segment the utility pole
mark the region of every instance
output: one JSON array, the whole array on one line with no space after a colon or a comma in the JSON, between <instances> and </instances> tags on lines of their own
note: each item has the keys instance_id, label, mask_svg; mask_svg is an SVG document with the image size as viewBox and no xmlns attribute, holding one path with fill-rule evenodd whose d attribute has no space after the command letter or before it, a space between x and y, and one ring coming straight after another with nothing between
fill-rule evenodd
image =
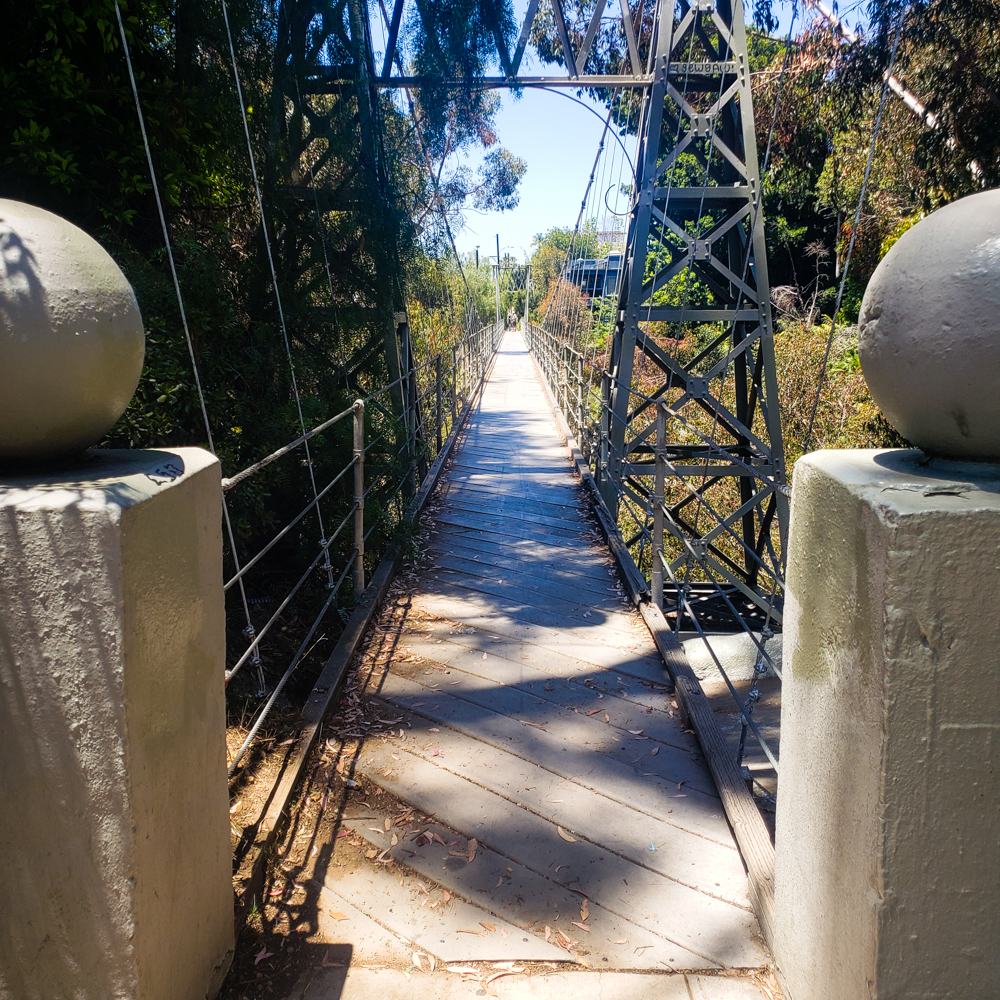
<instances>
[{"instance_id":1,"label":"utility pole","mask_svg":"<svg viewBox=\"0 0 1000 1000\"><path fill-rule=\"evenodd\" d=\"M525 291L524 326L524 333L527 337L528 330L528 326L530 322L530 303L531 281L531 266L529 262L526 266Z\"/></svg>"},{"instance_id":2,"label":"utility pole","mask_svg":"<svg viewBox=\"0 0 1000 1000\"><path fill-rule=\"evenodd\" d=\"M498 327L501 321L500 302L500 256L499 235L496 234L497 261L496 280L496 320Z\"/></svg>"}]
</instances>

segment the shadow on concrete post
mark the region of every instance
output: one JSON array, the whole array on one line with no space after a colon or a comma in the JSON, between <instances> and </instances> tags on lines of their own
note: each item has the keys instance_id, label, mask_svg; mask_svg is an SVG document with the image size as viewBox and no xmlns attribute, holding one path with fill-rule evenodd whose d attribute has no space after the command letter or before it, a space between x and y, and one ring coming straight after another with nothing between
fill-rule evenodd
<instances>
[{"instance_id":1,"label":"shadow on concrete post","mask_svg":"<svg viewBox=\"0 0 1000 1000\"><path fill-rule=\"evenodd\" d=\"M43 210L0 200L0 226L17 234L18 254L29 253L34 281L26 284L17 268L0 270L0 412L9 405L16 382L17 419L0 420L0 813L0 998L11 1000L134 998L138 1000L199 1000L216 995L233 955L233 902L225 759L224 640L220 467L213 455L199 449L82 452L113 424L133 393L142 363L142 325L129 284L105 252L79 229ZM27 293L38 308L22 308Z\"/></svg>"},{"instance_id":2,"label":"shadow on concrete post","mask_svg":"<svg viewBox=\"0 0 1000 1000\"><path fill-rule=\"evenodd\" d=\"M876 451L818 451L795 465L785 614L781 773L776 820L775 956L790 1000L893 1000L913 997L988 1000L1000 991L1000 318L1000 192L985 192L949 205L912 228L882 261L866 292L859 323L861 363L874 398L901 433L920 448Z\"/></svg>"}]
</instances>

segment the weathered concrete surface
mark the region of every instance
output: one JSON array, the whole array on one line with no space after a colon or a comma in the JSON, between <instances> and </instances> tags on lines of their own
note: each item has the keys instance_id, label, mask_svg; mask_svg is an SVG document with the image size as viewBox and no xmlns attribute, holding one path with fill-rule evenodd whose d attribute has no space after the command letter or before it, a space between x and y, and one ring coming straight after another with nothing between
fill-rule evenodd
<instances>
[{"instance_id":1,"label":"weathered concrete surface","mask_svg":"<svg viewBox=\"0 0 1000 1000\"><path fill-rule=\"evenodd\" d=\"M920 463L917 451L822 451L802 458L795 468L784 641L781 770L776 822L776 958L792 1000L895 1000L901 998L984 1000L997 996L1000 961L1000 614L1000 468L970 463Z\"/></svg>"},{"instance_id":2,"label":"weathered concrete surface","mask_svg":"<svg viewBox=\"0 0 1000 1000\"><path fill-rule=\"evenodd\" d=\"M866 289L859 317L859 353L864 375L878 406L906 439L930 453L950 457L1000 462L1000 189L969 195L936 211L904 234L880 263Z\"/></svg>"},{"instance_id":3,"label":"weathered concrete surface","mask_svg":"<svg viewBox=\"0 0 1000 1000\"><path fill-rule=\"evenodd\" d=\"M10 458L51 456L82 450L96 443L121 415L136 389L144 358L144 328L131 286L110 255L82 229L46 210L12 200L0 199L0 456Z\"/></svg>"},{"instance_id":4,"label":"weathered concrete surface","mask_svg":"<svg viewBox=\"0 0 1000 1000\"><path fill-rule=\"evenodd\" d=\"M233 946L233 906L224 741L224 609L222 588L219 463L199 448L169 451L91 452L55 476L0 480L0 861L0 996L5 1000L118 1000L198 1000L216 993Z\"/></svg>"},{"instance_id":5,"label":"weathered concrete surface","mask_svg":"<svg viewBox=\"0 0 1000 1000\"><path fill-rule=\"evenodd\" d=\"M759 653L757 645L748 633L714 634L703 638L697 633L681 632L681 643L695 675L702 681L714 681L721 678L715 659L719 660L731 681L752 681L755 666ZM780 672L782 663L782 637L779 633L763 640L765 650ZM762 677L772 677L776 676L767 661L762 660ZM757 641L762 641L761 633L755 633Z\"/></svg>"},{"instance_id":6,"label":"weathered concrete surface","mask_svg":"<svg viewBox=\"0 0 1000 1000\"><path fill-rule=\"evenodd\" d=\"M470 996L489 995L481 984L496 974L489 986L501 1000L694 1000L765 1000L767 994L749 977L666 974L656 975L631 973L568 971L526 975L516 972L504 972L502 965L482 972L482 979L444 971L428 974L407 974L391 969L316 970L293 994L299 1000L429 1000L467 1000ZM507 968L524 969L508 962Z\"/></svg>"}]
</instances>

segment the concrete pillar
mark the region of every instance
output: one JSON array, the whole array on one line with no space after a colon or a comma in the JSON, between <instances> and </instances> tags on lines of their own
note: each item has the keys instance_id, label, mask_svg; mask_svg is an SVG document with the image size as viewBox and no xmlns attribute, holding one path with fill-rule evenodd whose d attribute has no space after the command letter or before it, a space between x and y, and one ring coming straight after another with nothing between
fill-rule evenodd
<instances>
[{"instance_id":1,"label":"concrete pillar","mask_svg":"<svg viewBox=\"0 0 1000 1000\"><path fill-rule=\"evenodd\" d=\"M220 520L220 467L215 457L197 448L91 452L63 463L57 473L0 473L0 997L4 1000L199 1000L216 995L233 949L233 902L225 759L224 634Z\"/></svg>"},{"instance_id":2,"label":"concrete pillar","mask_svg":"<svg viewBox=\"0 0 1000 1000\"><path fill-rule=\"evenodd\" d=\"M780 773L776 823L775 957L791 1000L994 1000L1000 987L1000 465L928 459L918 450L817 452L800 459L795 467L784 627Z\"/></svg>"}]
</instances>

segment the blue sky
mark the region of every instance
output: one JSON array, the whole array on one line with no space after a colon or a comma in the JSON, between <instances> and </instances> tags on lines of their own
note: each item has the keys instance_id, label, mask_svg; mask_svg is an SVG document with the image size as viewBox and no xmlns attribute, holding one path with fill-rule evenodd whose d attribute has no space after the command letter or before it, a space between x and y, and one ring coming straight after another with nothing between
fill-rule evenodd
<instances>
[{"instance_id":1,"label":"blue sky","mask_svg":"<svg viewBox=\"0 0 1000 1000\"><path fill-rule=\"evenodd\" d=\"M598 114L550 91L526 90L520 100L505 92L497 122L501 144L526 161L527 170L520 187L520 202L517 208L504 213L467 211L465 228L455 236L458 249L464 254L479 245L481 255L495 256L498 233L502 254L511 253L521 260L530 254L534 236L555 226L571 226L575 223L602 131L606 108L582 97ZM787 34L792 7L788 0L776 0L775 11L780 21L775 34ZM841 4L841 13L852 26L856 26L858 1ZM515 0L516 17L523 18L528 0ZM541 67L532 64L530 47L522 69L538 72ZM623 140L634 161L635 139L628 137ZM482 157L474 155L464 161L474 169ZM621 199L616 210L626 207Z\"/></svg>"}]
</instances>

